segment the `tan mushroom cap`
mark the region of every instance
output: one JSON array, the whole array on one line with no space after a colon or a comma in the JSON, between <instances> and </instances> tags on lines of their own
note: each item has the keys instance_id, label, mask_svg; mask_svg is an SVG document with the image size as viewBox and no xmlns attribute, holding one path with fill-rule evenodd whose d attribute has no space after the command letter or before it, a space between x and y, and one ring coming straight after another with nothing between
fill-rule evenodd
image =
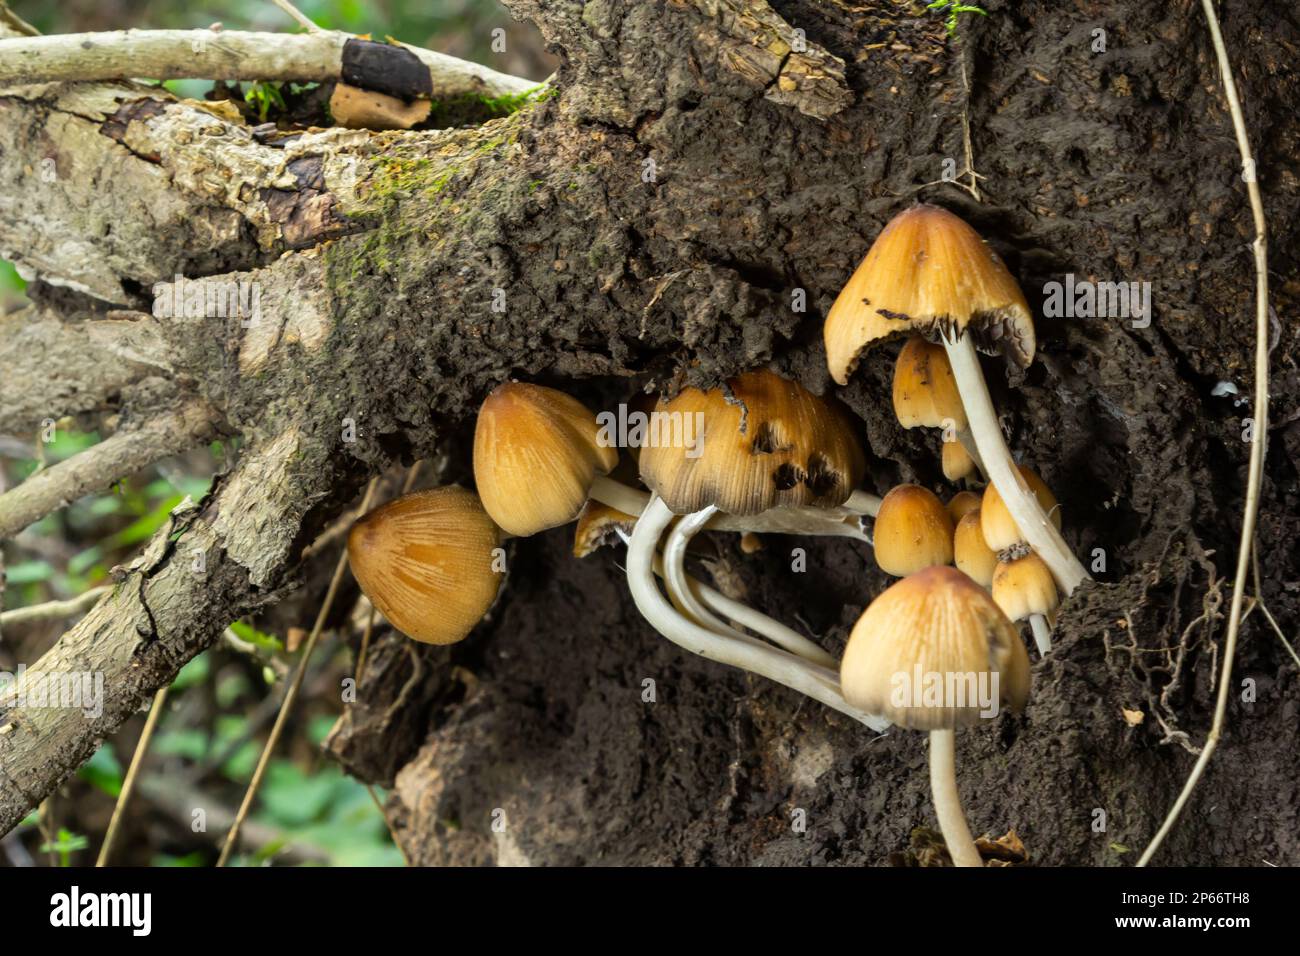
<instances>
[{"instance_id":1,"label":"tan mushroom cap","mask_svg":"<svg viewBox=\"0 0 1300 956\"><path fill-rule=\"evenodd\" d=\"M973 334L976 347L991 354L1000 351L1022 366L1028 366L1036 348L1031 312L1020 288L995 252L959 217L937 206L920 204L901 212L888 223L835 301L825 321L824 336L829 370L836 383L846 384L863 350L897 334L914 332L934 341L945 331Z\"/></svg>"},{"instance_id":2,"label":"tan mushroom cap","mask_svg":"<svg viewBox=\"0 0 1300 956\"><path fill-rule=\"evenodd\" d=\"M476 485L486 511L501 528L515 536L527 536L570 522L580 513L597 474L606 474L618 464L618 449L600 444L597 416L577 400L555 389L512 381L498 387L483 402L477 420L474 444L474 469Z\"/></svg>"},{"instance_id":3,"label":"tan mushroom cap","mask_svg":"<svg viewBox=\"0 0 1300 956\"><path fill-rule=\"evenodd\" d=\"M941 460L943 473L948 480L954 482L959 481L972 475L976 469L974 460L961 442L956 440L944 441Z\"/></svg>"},{"instance_id":4,"label":"tan mushroom cap","mask_svg":"<svg viewBox=\"0 0 1300 956\"><path fill-rule=\"evenodd\" d=\"M942 346L930 344L920 337L911 337L901 350L896 363L892 387L892 396L895 413L902 427L951 427L961 430L967 427L968 422L948 357Z\"/></svg>"},{"instance_id":5,"label":"tan mushroom cap","mask_svg":"<svg viewBox=\"0 0 1300 956\"><path fill-rule=\"evenodd\" d=\"M674 416L684 435L694 435L698 443L692 451L683 441L649 444L641 450L639 462L641 479L676 514L687 514L713 505L729 515L752 516L774 508L805 506L832 507L844 503L865 473L865 456L846 413L833 401L817 397L798 384L764 369L742 374L717 390L685 389L672 400L658 403L654 414ZM695 431L697 422L702 422L702 433Z\"/></svg>"},{"instance_id":6,"label":"tan mushroom cap","mask_svg":"<svg viewBox=\"0 0 1300 956\"><path fill-rule=\"evenodd\" d=\"M353 575L370 601L398 630L421 643L448 644L463 640L488 610L496 596L502 576L495 568L495 551L500 545L500 533L473 493L453 485L406 495L362 516L354 525L348 536L348 556Z\"/></svg>"},{"instance_id":7,"label":"tan mushroom cap","mask_svg":"<svg viewBox=\"0 0 1300 956\"><path fill-rule=\"evenodd\" d=\"M1031 553L1015 560L999 562L992 578L992 597L1008 618L1014 621L1024 620L1035 614L1045 616L1051 615L1059 605L1059 597L1054 579L1049 568L1038 555Z\"/></svg>"},{"instance_id":8,"label":"tan mushroom cap","mask_svg":"<svg viewBox=\"0 0 1300 956\"><path fill-rule=\"evenodd\" d=\"M979 510L967 512L958 522L954 534L954 562L957 568L965 573L981 586L987 588L992 584L998 563L997 553L988 547L983 536Z\"/></svg>"},{"instance_id":9,"label":"tan mushroom cap","mask_svg":"<svg viewBox=\"0 0 1300 956\"><path fill-rule=\"evenodd\" d=\"M990 482L985 489L980 509L983 534L986 542L994 551L1001 552L1014 547L1025 540L994 484ZM1043 511L1059 531L1061 524L1061 517L1057 502L1051 491L1038 475L1026 466L1020 465L1018 470Z\"/></svg>"},{"instance_id":10,"label":"tan mushroom cap","mask_svg":"<svg viewBox=\"0 0 1300 956\"><path fill-rule=\"evenodd\" d=\"M1029 658L1017 630L984 590L963 573L950 567L930 567L894 583L871 603L854 626L841 663L841 685L846 699L853 707L884 716L900 726L926 730L948 729L975 723L981 718L980 688L1015 711L1022 709L1030 692Z\"/></svg>"},{"instance_id":11,"label":"tan mushroom cap","mask_svg":"<svg viewBox=\"0 0 1300 956\"><path fill-rule=\"evenodd\" d=\"M892 489L884 496L874 521L872 536L876 563L885 572L894 576L903 577L930 566L950 564L953 558L953 522L943 503L929 490L914 484L903 484Z\"/></svg>"},{"instance_id":12,"label":"tan mushroom cap","mask_svg":"<svg viewBox=\"0 0 1300 956\"><path fill-rule=\"evenodd\" d=\"M981 505L981 496L977 493L966 489L953 495L949 500L946 506L955 526L968 512L979 510Z\"/></svg>"},{"instance_id":13,"label":"tan mushroom cap","mask_svg":"<svg viewBox=\"0 0 1300 956\"><path fill-rule=\"evenodd\" d=\"M638 518L591 498L583 507L578 517L574 535L573 554L575 558L583 558L605 546L619 542L618 530L630 534Z\"/></svg>"}]
</instances>

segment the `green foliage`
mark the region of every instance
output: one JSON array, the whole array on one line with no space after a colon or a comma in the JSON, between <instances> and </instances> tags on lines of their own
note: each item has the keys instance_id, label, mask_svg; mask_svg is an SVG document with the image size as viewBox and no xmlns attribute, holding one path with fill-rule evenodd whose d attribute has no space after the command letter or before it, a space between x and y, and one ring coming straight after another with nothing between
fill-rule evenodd
<instances>
[{"instance_id":1,"label":"green foliage","mask_svg":"<svg viewBox=\"0 0 1300 956\"><path fill-rule=\"evenodd\" d=\"M935 0L927 5L926 9L946 14L945 25L949 37L957 38L958 24L959 14L972 13L987 17L987 12L978 6L960 3L955 0Z\"/></svg>"},{"instance_id":2,"label":"green foliage","mask_svg":"<svg viewBox=\"0 0 1300 956\"><path fill-rule=\"evenodd\" d=\"M279 84L258 81L250 84L245 93L245 100L253 109L261 123L265 123L272 108L282 112L287 108Z\"/></svg>"},{"instance_id":3,"label":"green foliage","mask_svg":"<svg viewBox=\"0 0 1300 956\"><path fill-rule=\"evenodd\" d=\"M71 859L73 853L88 848L89 842L84 835L74 833L66 828L60 827L55 841L41 843L40 852L57 854L59 867L68 867L72 866Z\"/></svg>"},{"instance_id":4,"label":"green foliage","mask_svg":"<svg viewBox=\"0 0 1300 956\"><path fill-rule=\"evenodd\" d=\"M112 742L105 742L88 762L79 769L78 776L108 796L115 799L120 794L124 779L124 771L118 759Z\"/></svg>"}]
</instances>

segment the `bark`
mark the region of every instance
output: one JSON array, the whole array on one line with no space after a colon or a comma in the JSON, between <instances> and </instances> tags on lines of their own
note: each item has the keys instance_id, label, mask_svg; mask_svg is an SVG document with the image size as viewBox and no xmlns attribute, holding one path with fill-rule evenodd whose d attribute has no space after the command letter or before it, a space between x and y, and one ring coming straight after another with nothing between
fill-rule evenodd
<instances>
[{"instance_id":1,"label":"bark","mask_svg":"<svg viewBox=\"0 0 1300 956\"><path fill-rule=\"evenodd\" d=\"M106 600L60 640L39 668L103 669L111 702L97 721L11 708L0 744L0 829L11 825L232 620L276 598L293 582L303 545L341 511L367 477L395 461L449 453L448 480L468 478L464 442L481 396L509 375L560 384L599 404L767 364L820 392L830 387L819 340L822 315L884 221L915 196L944 202L993 240L1038 308L1046 283L1064 276L1154 283L1152 322L1038 318L1040 357L1024 375L986 364L1011 447L1042 474L1064 506L1066 541L1091 564L1100 548L1106 565L1062 607L1053 656L1035 666L1035 696L1025 716L957 736L958 785L974 831L1017 829L1037 863L1120 863L1151 834L1181 783L1209 719L1212 675L1247 459L1242 407L1212 393L1220 380L1249 391L1252 227L1205 28L1193 5L989 3L990 17L962 20L960 42L921 9L749 0L637 3L513 0L563 59L552 96L477 128L397 133L319 131L271 144L204 108L138 85L85 83L0 90L0 244L35 281L36 315L128 309L151 346L110 352L204 399L245 442L241 463L184 522L178 543L161 536ZM346 707L330 748L357 776L395 785L390 810L416 863L875 863L908 858L909 832L932 822L922 735L897 732L873 741L851 722L783 690L679 653L640 622L609 552L575 562L564 529L512 545L510 579L496 609L469 640L451 649L414 648L382 632L356 704ZM1300 691L1281 645L1257 613L1245 623L1238 675L1254 680L1255 698L1234 704L1225 741L1161 863L1298 863L1295 717ZM1298 205L1294 55L1300 33L1290 4L1229 2L1221 12L1259 156L1283 317L1295 303ZM748 558L719 536L714 572L776 618L804 622L835 652L864 604L887 583L858 544L778 539ZM1280 325L1274 366L1276 415L1260 525L1261 593L1288 634L1296 623L1296 330ZM878 491L901 479L940 485L936 437L901 430L888 407L889 348L837 393L862 417ZM178 273L211 288L242 279L259 288L261 319L157 317L152 303ZM132 385L47 388L48 416L134 401ZM946 158L963 167L963 122L968 120L984 203L940 180ZM807 548L809 574L791 574L789 548ZM190 572L191 544L208 556L205 576ZM1107 53L1092 52L1093 29L1107 30Z\"/></svg>"}]
</instances>

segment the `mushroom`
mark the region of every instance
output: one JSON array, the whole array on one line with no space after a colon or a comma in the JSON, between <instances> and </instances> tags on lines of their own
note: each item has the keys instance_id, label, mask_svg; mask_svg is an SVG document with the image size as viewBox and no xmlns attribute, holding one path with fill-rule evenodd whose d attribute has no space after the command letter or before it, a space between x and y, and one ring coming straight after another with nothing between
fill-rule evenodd
<instances>
[{"instance_id":1,"label":"mushroom","mask_svg":"<svg viewBox=\"0 0 1300 956\"><path fill-rule=\"evenodd\" d=\"M949 481L957 482L968 478L976 472L978 464L959 440L945 440L943 444L941 462L944 475Z\"/></svg>"},{"instance_id":2,"label":"mushroom","mask_svg":"<svg viewBox=\"0 0 1300 956\"><path fill-rule=\"evenodd\" d=\"M978 453L968 430L967 416L947 356L941 346L931 344L916 335L907 340L899 354L895 367L892 390L893 404L897 418L904 428L934 427L944 429L944 472L950 480L965 477L974 468ZM948 475L950 438L959 444L968 466L961 475Z\"/></svg>"},{"instance_id":3,"label":"mushroom","mask_svg":"<svg viewBox=\"0 0 1300 956\"><path fill-rule=\"evenodd\" d=\"M502 529L515 536L526 536L573 521L582 509L599 477L607 474L618 464L618 450L598 442L599 428L594 414L577 400L557 390L520 382L508 382L495 389L483 402L477 419L473 451L475 480L485 509ZM607 502L621 508L619 501Z\"/></svg>"},{"instance_id":4,"label":"mushroom","mask_svg":"<svg viewBox=\"0 0 1300 956\"><path fill-rule=\"evenodd\" d=\"M964 221L942 208L921 204L899 213L884 229L835 301L825 321L824 332L829 371L836 382L845 385L862 352L873 344L901 333L918 333L944 346L981 464L992 483L998 486L1024 536L1047 563L1066 594L1089 576L1019 478L999 426L975 350L1002 351L1022 367L1032 362L1036 338L1028 306L1018 286L999 258Z\"/></svg>"},{"instance_id":5,"label":"mushroom","mask_svg":"<svg viewBox=\"0 0 1300 956\"><path fill-rule=\"evenodd\" d=\"M935 565L896 582L870 604L854 626L841 663L841 680L846 699L853 705L874 713L881 713L900 726L930 731L931 788L940 828L955 866L983 866L962 810L955 775L954 729L996 716L1002 702L1016 712L1026 704L1030 688L1029 658L1015 628L985 591L959 570Z\"/></svg>"},{"instance_id":6,"label":"mushroom","mask_svg":"<svg viewBox=\"0 0 1300 956\"><path fill-rule=\"evenodd\" d=\"M997 553L987 546L981 527L980 513L978 509L966 513L956 524L953 543L954 561L957 568L965 573L983 587L989 588L992 584L999 559Z\"/></svg>"},{"instance_id":7,"label":"mushroom","mask_svg":"<svg viewBox=\"0 0 1300 956\"><path fill-rule=\"evenodd\" d=\"M635 515L628 514L602 502L590 498L586 503L578 517L574 535L573 554L575 558L584 558L602 547L619 539L619 532L630 532L637 520Z\"/></svg>"},{"instance_id":8,"label":"mushroom","mask_svg":"<svg viewBox=\"0 0 1300 956\"><path fill-rule=\"evenodd\" d=\"M950 564L953 559L953 521L943 503L929 490L914 484L903 484L892 489L884 498L875 519L873 531L873 544L877 566L892 576L903 577L930 566Z\"/></svg>"},{"instance_id":9,"label":"mushroom","mask_svg":"<svg viewBox=\"0 0 1300 956\"><path fill-rule=\"evenodd\" d=\"M846 417L833 405L767 370L743 374L716 390L687 389L659 407L670 414L703 415L705 439L694 456L685 448L656 445L640 449L641 478L652 494L628 542L627 569L628 585L642 614L664 636L692 652L770 677L880 730L886 723L846 705L840 693L832 656L788 627L748 607L742 616L720 611L737 623L751 628L773 643L764 643L718 617L685 575L684 555L691 538L722 512L747 523L770 515L783 516L797 532L811 509L829 509L825 520L847 535L866 540L858 527L845 523L846 512L840 508L865 470L865 459ZM667 590L676 606L665 599L654 580L656 547L678 513L683 515L664 544L663 573Z\"/></svg>"},{"instance_id":10,"label":"mushroom","mask_svg":"<svg viewBox=\"0 0 1300 956\"><path fill-rule=\"evenodd\" d=\"M474 493L454 485L401 496L361 517L350 530L347 546L349 563L356 580L370 601L397 629L418 642L449 645L465 638L487 611L497 595L502 575L494 568L494 551L500 546L501 534Z\"/></svg>"},{"instance_id":11,"label":"mushroom","mask_svg":"<svg viewBox=\"0 0 1300 956\"><path fill-rule=\"evenodd\" d=\"M474 475L485 509L505 532L522 537L565 524L577 517L587 501L593 499L631 516L640 515L649 501L649 494L616 478L614 471L619 461L618 449L603 440L597 416L578 400L558 390L513 380L498 387L483 401L476 425L474 445ZM844 518L873 512L879 500L859 491L849 498L841 511L830 515L823 509L789 509L773 520L718 520L709 526L715 530L832 534L864 537L856 524L845 524Z\"/></svg>"},{"instance_id":12,"label":"mushroom","mask_svg":"<svg viewBox=\"0 0 1300 956\"><path fill-rule=\"evenodd\" d=\"M1026 545L1022 550L1027 550L1027 540L1020 527L1013 517L997 487L991 483L985 488L980 509L982 530L988 546L999 553ZM1018 473L1022 482L1032 493L1041 511L1048 516L1052 525L1059 529L1061 522L1061 515L1057 501L1048 487L1036 473L1026 466L1018 466Z\"/></svg>"},{"instance_id":13,"label":"mushroom","mask_svg":"<svg viewBox=\"0 0 1300 956\"><path fill-rule=\"evenodd\" d=\"M1059 597L1053 577L1044 562L1036 554L1030 553L1021 557L998 563L992 577L992 598L1012 622L1028 619L1040 655L1044 656L1051 650L1051 636L1049 618L1059 605Z\"/></svg>"},{"instance_id":14,"label":"mushroom","mask_svg":"<svg viewBox=\"0 0 1300 956\"><path fill-rule=\"evenodd\" d=\"M948 502L946 507L955 525L970 511L979 511L981 502L981 496L975 492L964 490L955 494Z\"/></svg>"}]
</instances>

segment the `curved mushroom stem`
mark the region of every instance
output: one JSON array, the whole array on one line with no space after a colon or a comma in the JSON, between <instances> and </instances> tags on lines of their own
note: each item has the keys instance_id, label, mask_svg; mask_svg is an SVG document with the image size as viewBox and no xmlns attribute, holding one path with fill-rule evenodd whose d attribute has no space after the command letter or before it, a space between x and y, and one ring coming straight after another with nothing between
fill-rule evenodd
<instances>
[{"instance_id":1,"label":"curved mushroom stem","mask_svg":"<svg viewBox=\"0 0 1300 956\"><path fill-rule=\"evenodd\" d=\"M838 675L834 670L811 663L746 635L716 633L690 621L676 610L660 592L654 578L654 564L657 542L675 516L657 496L653 496L635 527L628 544L627 573L629 589L640 612L653 627L670 640L687 650L709 659L732 665L776 681L847 715L876 731L883 731L890 724L884 718L857 710L847 703L839 689Z\"/></svg>"},{"instance_id":2,"label":"curved mushroom stem","mask_svg":"<svg viewBox=\"0 0 1300 956\"><path fill-rule=\"evenodd\" d=\"M663 551L664 577L670 596L702 625L724 634L743 635L740 631L716 616L693 591L684 564L687 547L695 535L702 530L717 511L717 507L711 506L678 519L665 540ZM833 670L838 666L837 660L821 647L797 632L755 609L748 608L748 612L738 623L749 627L775 644L804 659ZM747 607L739 602L734 602L740 607Z\"/></svg>"},{"instance_id":3,"label":"curved mushroom stem","mask_svg":"<svg viewBox=\"0 0 1300 956\"><path fill-rule=\"evenodd\" d=\"M951 340L945 333L942 338L968 419L969 427L989 476L1024 538L1049 567L1064 593L1068 595L1089 576L1040 506L1015 465L1003 437L970 335L961 333Z\"/></svg>"},{"instance_id":4,"label":"curved mushroom stem","mask_svg":"<svg viewBox=\"0 0 1300 956\"><path fill-rule=\"evenodd\" d=\"M864 514L875 515L881 499L866 492L854 492L842 507L836 508L805 507L774 509L755 516L737 516L719 513L711 520L710 530L801 535L845 536L870 543L857 523L844 520ZM597 475L588 495L593 499L634 516L642 514L650 500L650 494L603 475Z\"/></svg>"},{"instance_id":5,"label":"curved mushroom stem","mask_svg":"<svg viewBox=\"0 0 1300 956\"><path fill-rule=\"evenodd\" d=\"M940 829L955 867L980 867L984 865L975 845L962 809L956 783L955 762L955 732L951 728L932 730L930 734L930 763L932 794Z\"/></svg>"},{"instance_id":6,"label":"curved mushroom stem","mask_svg":"<svg viewBox=\"0 0 1300 956\"><path fill-rule=\"evenodd\" d=\"M1029 621L1037 648L1041 656L1045 656L1051 651L1051 631L1045 616L1040 614L1030 614Z\"/></svg>"}]
</instances>

